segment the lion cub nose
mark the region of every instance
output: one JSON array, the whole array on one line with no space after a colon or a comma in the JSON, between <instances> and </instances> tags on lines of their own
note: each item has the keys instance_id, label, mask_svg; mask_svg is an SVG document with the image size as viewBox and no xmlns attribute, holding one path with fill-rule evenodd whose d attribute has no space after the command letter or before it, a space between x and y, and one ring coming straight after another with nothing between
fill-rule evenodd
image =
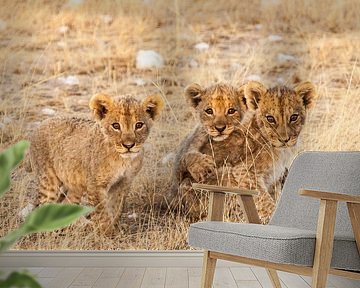
<instances>
[{"instance_id":1,"label":"lion cub nose","mask_svg":"<svg viewBox=\"0 0 360 288\"><path fill-rule=\"evenodd\" d=\"M217 131L221 133L222 132L225 130L226 126L227 125L216 125L215 127Z\"/></svg>"},{"instance_id":2,"label":"lion cub nose","mask_svg":"<svg viewBox=\"0 0 360 288\"><path fill-rule=\"evenodd\" d=\"M129 150L136 145L134 144L136 143L123 143L122 145Z\"/></svg>"},{"instance_id":3,"label":"lion cub nose","mask_svg":"<svg viewBox=\"0 0 360 288\"><path fill-rule=\"evenodd\" d=\"M285 144L289 142L290 141L290 137L286 138L288 139L279 139L280 141L281 142Z\"/></svg>"}]
</instances>

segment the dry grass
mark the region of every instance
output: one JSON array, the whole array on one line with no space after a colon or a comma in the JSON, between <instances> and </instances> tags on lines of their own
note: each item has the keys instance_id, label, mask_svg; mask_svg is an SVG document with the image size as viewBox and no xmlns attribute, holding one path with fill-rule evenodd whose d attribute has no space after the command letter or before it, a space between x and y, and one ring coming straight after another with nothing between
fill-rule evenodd
<instances>
[{"instance_id":1,"label":"dry grass","mask_svg":"<svg viewBox=\"0 0 360 288\"><path fill-rule=\"evenodd\" d=\"M0 19L7 21L7 28L0 33L0 149L26 137L40 121L48 117L40 111L45 107L54 109L57 115L88 116L87 103L91 95L100 91L116 94L140 94L161 93L166 100L167 106L159 122L154 127L147 145L146 161L129 195L127 208L122 217L122 229L116 237L110 238L93 233L80 223L62 231L27 237L17 245L15 249L187 249L186 237L189 220L185 216L169 211L165 213L156 209L156 196L166 191L170 165L162 163L163 157L176 149L177 145L196 123L196 117L185 101L182 91L189 82L198 82L205 85L221 80L236 84L243 83L249 75L258 74L266 84L273 85L281 82L290 84L297 79L310 80L316 84L320 96L303 134L300 150L360 150L360 62L358 58L360 49L360 3L356 1L278 1L239 1L235 0L199 1L158 1L154 0L142 1L121 0L117 1L86 1L79 7L69 8L61 1L3 1L1 3ZM0 201L0 236L19 225L21 221L17 214L35 195L29 164L26 160L14 175L13 189ZM135 68L136 52L140 49L154 49L164 56L167 65L160 70L142 71ZM80 81L79 85L71 87L57 83L58 76L76 75ZM210 49L203 52L196 51L192 45L203 41L210 44ZM295 61L279 62L276 57L279 53L295 55ZM270 42L267 37L272 34L282 35L283 41ZM133 78L142 78L148 83L144 86L133 85ZM112 15L112 23L104 23L102 15ZM69 27L68 33L59 33L58 28L64 25ZM190 61L198 63L198 67L191 67ZM135 212L137 217L129 218Z\"/></svg>"}]
</instances>

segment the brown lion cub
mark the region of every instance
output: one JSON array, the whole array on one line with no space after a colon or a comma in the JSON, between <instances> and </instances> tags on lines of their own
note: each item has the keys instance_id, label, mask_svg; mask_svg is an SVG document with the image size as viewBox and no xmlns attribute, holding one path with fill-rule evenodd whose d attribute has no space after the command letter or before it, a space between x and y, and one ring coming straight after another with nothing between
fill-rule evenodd
<instances>
[{"instance_id":1,"label":"brown lion cub","mask_svg":"<svg viewBox=\"0 0 360 288\"><path fill-rule=\"evenodd\" d=\"M164 105L163 99L159 96L148 96L141 102L129 96L112 99L108 95L99 94L92 97L89 104L96 121L77 118L57 118L46 120L42 123L32 136L30 154L33 168L38 178L39 184L39 193L38 198L39 204L50 202L60 202L65 197L65 202L72 203L80 203L82 196L86 197L89 204L96 207L95 219L100 220L101 227L106 228L119 216L123 202L132 181L141 168L144 156L143 145L148 136L153 120L157 119Z\"/></svg>"},{"instance_id":2,"label":"brown lion cub","mask_svg":"<svg viewBox=\"0 0 360 288\"><path fill-rule=\"evenodd\" d=\"M242 129L242 137L239 139L237 148L233 152L239 156L239 161L233 165L232 169L226 169L217 173L223 174L223 185L227 185L241 187L247 189L255 189L260 192L260 196L255 198L255 203L262 222L267 222L272 213L275 206L275 202L269 193L269 188L282 178L290 161L293 159L300 134L306 121L307 113L314 105L316 97L316 93L314 85L309 82L303 82L292 88L284 86L277 86L269 88L258 82L252 81L243 86L244 93L249 111L252 111L253 115L250 120L245 122ZM214 180L208 179L208 182L215 182Z\"/></svg>"},{"instance_id":3,"label":"brown lion cub","mask_svg":"<svg viewBox=\"0 0 360 288\"><path fill-rule=\"evenodd\" d=\"M204 88L197 84L191 84L185 90L185 95L191 104L195 108L200 120L200 124L196 127L192 133L187 136L180 146L175 162L172 180L172 187L166 200L174 205L179 205L177 200L181 200L184 205L189 207L189 214L198 214L198 206L194 206L190 207L195 201L191 198L196 197L191 189L191 182L206 182L209 176L214 174L216 168L232 164L238 157L232 152L238 145L238 132L246 110L245 99L242 92L238 89L230 85L224 84L216 84L210 87Z\"/></svg>"}]
</instances>

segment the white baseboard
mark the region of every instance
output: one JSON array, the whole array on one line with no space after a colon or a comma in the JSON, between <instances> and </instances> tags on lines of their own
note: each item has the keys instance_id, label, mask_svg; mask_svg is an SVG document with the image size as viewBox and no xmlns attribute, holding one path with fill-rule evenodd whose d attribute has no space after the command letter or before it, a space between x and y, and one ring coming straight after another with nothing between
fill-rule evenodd
<instances>
[{"instance_id":1,"label":"white baseboard","mask_svg":"<svg viewBox=\"0 0 360 288\"><path fill-rule=\"evenodd\" d=\"M92 267L202 267L202 251L27 251L13 250L0 254L0 267L65 267L69 266ZM245 265L219 260L217 266L220 267L237 267Z\"/></svg>"}]
</instances>

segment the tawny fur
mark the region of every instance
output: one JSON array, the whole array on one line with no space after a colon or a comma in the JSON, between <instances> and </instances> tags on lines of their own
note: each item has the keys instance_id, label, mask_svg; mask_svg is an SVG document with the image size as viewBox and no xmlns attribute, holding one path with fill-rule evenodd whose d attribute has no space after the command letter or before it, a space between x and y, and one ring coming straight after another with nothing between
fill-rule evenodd
<instances>
[{"instance_id":1,"label":"tawny fur","mask_svg":"<svg viewBox=\"0 0 360 288\"><path fill-rule=\"evenodd\" d=\"M209 184L235 186L247 189L257 189L260 193L260 197L254 197L260 218L263 222L267 222L275 207L274 199L269 195L269 188L277 182L281 182L287 166L292 159L297 141L306 119L306 113L313 105L316 94L313 85L308 82L302 83L293 89L286 87L276 87L268 89L261 84L253 81L239 88L245 97L247 107L252 116L247 118L234 129L229 138L222 141L212 141L202 125L183 143L178 156L180 167L186 167L186 164L194 164L198 171L205 169L208 173L203 172L204 177L183 177L179 179L179 194L186 193L186 205L191 206L190 213L199 213L199 196L189 188L192 182L201 182ZM186 159L189 152L193 155L203 155L192 162ZM269 115L274 118L275 123L269 123ZM290 116L297 117L296 121L291 121ZM201 157L206 158L206 162L200 161ZM180 176L191 174L187 169L188 174L184 172ZM188 187L182 190L182 185Z\"/></svg>"},{"instance_id":2,"label":"tawny fur","mask_svg":"<svg viewBox=\"0 0 360 288\"><path fill-rule=\"evenodd\" d=\"M173 202L172 204L178 205L180 201L183 205L192 206L194 196L189 189L192 182L206 182L207 178L215 173L217 167L222 167L228 163L233 164L237 157L232 153L232 149L237 146L237 131L241 126L246 108L244 95L241 91L230 85L224 84L218 84L205 88L197 84L192 84L185 89L185 95L191 104L195 108L200 120L200 124L196 127L192 133L187 136L180 146L176 159L172 179L172 186L167 198L168 202ZM197 211L198 205L195 205L194 210Z\"/></svg>"},{"instance_id":3,"label":"tawny fur","mask_svg":"<svg viewBox=\"0 0 360 288\"><path fill-rule=\"evenodd\" d=\"M300 84L293 89L283 86L277 86L273 88L267 89L260 83L252 81L244 86L244 92L249 110L253 111L254 115L249 121L245 123L241 129L242 133L241 139L237 148L234 152L239 156L240 161L230 168L217 172L222 174L224 180L222 184L240 187L248 189L255 189L260 192L260 196L255 198L255 202L260 217L263 222L267 222L273 211L275 206L274 200L268 192L270 187L277 181L282 181L283 176L286 171L286 167L293 158L295 152L299 137L305 123L307 113L313 106L316 95L314 86L309 82L305 82Z\"/></svg>"},{"instance_id":4,"label":"tawny fur","mask_svg":"<svg viewBox=\"0 0 360 288\"><path fill-rule=\"evenodd\" d=\"M95 120L90 120L75 118L55 118L43 121L31 138L31 147L30 154L33 168L39 180L39 204L50 202L59 202L65 197L64 201L68 203L79 203L84 195L88 204L94 206L96 210L92 218L104 228L108 229L113 221L118 217L126 195L134 178L141 168L144 155L143 146L154 120L158 117L163 106L163 102L160 96L149 96L141 102L130 96L114 98L99 93L90 99L90 104Z\"/></svg>"}]
</instances>

